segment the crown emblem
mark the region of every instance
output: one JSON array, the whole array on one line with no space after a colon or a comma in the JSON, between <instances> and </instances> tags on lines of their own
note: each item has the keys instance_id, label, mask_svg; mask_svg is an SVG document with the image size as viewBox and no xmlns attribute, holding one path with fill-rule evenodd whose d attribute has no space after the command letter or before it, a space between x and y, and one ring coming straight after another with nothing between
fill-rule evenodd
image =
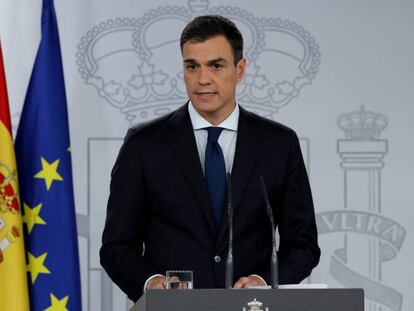
<instances>
[{"instance_id":1,"label":"crown emblem","mask_svg":"<svg viewBox=\"0 0 414 311\"><path fill-rule=\"evenodd\" d=\"M263 303L259 301L256 300L256 298L252 301L247 303L248 307L248 309L244 308L241 310L246 311L269 311L269 308L266 308L262 309Z\"/></svg>"},{"instance_id":2,"label":"crown emblem","mask_svg":"<svg viewBox=\"0 0 414 311\"><path fill-rule=\"evenodd\" d=\"M202 14L219 14L229 18L235 22L243 34L245 43L244 54L249 65L244 79L239 84L237 94L238 102L256 113L270 117L300 94L301 89L306 85L311 84L319 69L321 53L314 37L299 24L278 18L259 18L239 7L225 6L210 7L208 0L187 0L187 6L165 6L154 9L137 18L119 18L107 20L92 28L81 38L76 55L78 69L86 84L94 87L100 96L123 113L128 121L136 123L154 118L169 112L184 104L187 98L183 77L179 41L180 34L185 25L195 17Z\"/></svg>"},{"instance_id":3,"label":"crown emblem","mask_svg":"<svg viewBox=\"0 0 414 311\"><path fill-rule=\"evenodd\" d=\"M354 111L350 113L340 115L337 121L338 126L343 130L346 136L346 139L353 140L365 141L376 140L380 138L380 134L387 125L388 121L385 115L375 113L371 111L366 111L364 106L362 105L359 111Z\"/></svg>"}]
</instances>

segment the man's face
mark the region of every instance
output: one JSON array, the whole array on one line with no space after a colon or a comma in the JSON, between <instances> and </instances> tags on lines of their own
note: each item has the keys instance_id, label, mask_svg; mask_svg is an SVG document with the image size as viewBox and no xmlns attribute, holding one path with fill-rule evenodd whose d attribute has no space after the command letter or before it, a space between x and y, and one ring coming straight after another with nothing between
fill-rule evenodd
<instances>
[{"instance_id":1,"label":"man's face","mask_svg":"<svg viewBox=\"0 0 414 311\"><path fill-rule=\"evenodd\" d=\"M227 39L221 35L199 43L194 43L188 42L183 45L183 52L184 78L188 95L195 109L206 119L211 123L215 125L226 119L233 110L235 105L236 84L243 79L246 63L245 59L241 59L235 66L231 46Z\"/></svg>"}]
</instances>

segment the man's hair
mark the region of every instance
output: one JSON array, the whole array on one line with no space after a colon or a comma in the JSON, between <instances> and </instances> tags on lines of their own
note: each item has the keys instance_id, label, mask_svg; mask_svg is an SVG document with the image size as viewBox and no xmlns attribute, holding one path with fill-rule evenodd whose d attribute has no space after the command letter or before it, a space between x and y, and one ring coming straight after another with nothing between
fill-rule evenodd
<instances>
[{"instance_id":1,"label":"man's hair","mask_svg":"<svg viewBox=\"0 0 414 311\"><path fill-rule=\"evenodd\" d=\"M219 15L207 15L194 18L184 29L181 35L180 44L181 51L182 53L184 44L188 42L195 43L200 43L217 36L224 35L230 44L234 60L234 64L237 64L243 57L243 38L241 33L235 24L231 20Z\"/></svg>"}]
</instances>

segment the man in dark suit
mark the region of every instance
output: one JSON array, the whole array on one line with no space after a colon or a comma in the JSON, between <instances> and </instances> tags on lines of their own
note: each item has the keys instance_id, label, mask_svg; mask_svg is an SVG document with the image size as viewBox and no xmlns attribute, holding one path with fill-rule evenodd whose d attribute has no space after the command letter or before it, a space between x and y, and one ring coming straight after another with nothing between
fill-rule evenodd
<instances>
[{"instance_id":1,"label":"man in dark suit","mask_svg":"<svg viewBox=\"0 0 414 311\"><path fill-rule=\"evenodd\" d=\"M102 265L115 283L133 300L137 300L145 289L165 288L164 271L182 269L194 270L194 288L224 287L224 280L228 238L225 173L230 171L233 191L234 221L234 287L241 288L265 284L270 281L270 260L272 245L272 233L260 187L260 175L264 177L280 236L279 259L279 283L298 283L308 276L319 260L320 252L317 242L317 234L311 192L297 137L294 131L278 123L265 119L245 110L235 102L236 86L243 78L246 66L243 56L243 41L240 32L232 22L220 16L200 16L184 28L181 38L185 82L190 101L179 109L152 122L134 127L128 132L112 172L111 190L100 256Z\"/></svg>"}]
</instances>

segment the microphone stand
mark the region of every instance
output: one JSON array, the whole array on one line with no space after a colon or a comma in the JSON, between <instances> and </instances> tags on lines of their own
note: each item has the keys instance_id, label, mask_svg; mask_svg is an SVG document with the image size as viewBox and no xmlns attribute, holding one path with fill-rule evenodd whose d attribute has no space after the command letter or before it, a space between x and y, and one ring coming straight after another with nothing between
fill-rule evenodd
<instances>
[{"instance_id":1,"label":"microphone stand","mask_svg":"<svg viewBox=\"0 0 414 311\"><path fill-rule=\"evenodd\" d=\"M272 246L271 265L271 280L272 282L271 287L275 289L276 287L277 289L279 284L278 275L278 264L277 249L276 228L274 220L273 213L270 203L265 183L264 179L262 175L260 175L261 187L262 193L265 201L267 213L271 224L272 232L272 240L273 248Z\"/></svg>"},{"instance_id":2,"label":"microphone stand","mask_svg":"<svg viewBox=\"0 0 414 311\"><path fill-rule=\"evenodd\" d=\"M229 231L229 235L228 252L226 264L225 284L225 288L231 289L233 286L233 217L232 196L231 181L231 177L230 173L226 173L227 189L227 201L228 213Z\"/></svg>"}]
</instances>

